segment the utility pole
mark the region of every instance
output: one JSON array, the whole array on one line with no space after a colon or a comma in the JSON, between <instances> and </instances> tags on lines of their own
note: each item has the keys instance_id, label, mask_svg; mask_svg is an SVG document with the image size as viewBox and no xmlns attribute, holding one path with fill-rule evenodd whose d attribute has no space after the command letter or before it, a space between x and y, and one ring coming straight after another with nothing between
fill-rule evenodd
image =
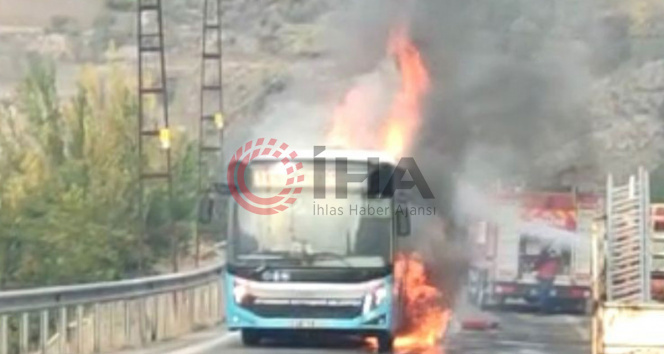
<instances>
[{"instance_id":1,"label":"utility pole","mask_svg":"<svg viewBox=\"0 0 664 354\"><path fill-rule=\"evenodd\" d=\"M198 188L200 196L210 195L213 190L213 185L222 181L224 168L224 160L223 151L225 120L223 114L222 61L222 17L221 0L204 0L202 36L201 86L200 101L199 142L199 175ZM199 230L200 225L197 223L195 231L195 258L196 266L199 267L201 241Z\"/></svg>"},{"instance_id":2,"label":"utility pole","mask_svg":"<svg viewBox=\"0 0 664 354\"><path fill-rule=\"evenodd\" d=\"M168 97L164 47L163 16L161 0L138 0L138 136L139 210L139 252L140 256L139 265L140 271L144 272L146 251L145 238L147 231L147 213L146 202L148 181L165 183L168 195L168 231L171 235L172 263L174 272L178 272L178 253L177 236L173 227L172 212L172 204L173 196L172 189L171 132L169 124Z\"/></svg>"}]
</instances>

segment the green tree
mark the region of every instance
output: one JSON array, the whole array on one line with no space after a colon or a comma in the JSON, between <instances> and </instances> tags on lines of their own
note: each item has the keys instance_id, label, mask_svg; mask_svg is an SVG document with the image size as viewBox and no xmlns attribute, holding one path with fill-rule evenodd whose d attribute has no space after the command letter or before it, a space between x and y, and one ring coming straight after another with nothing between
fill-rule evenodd
<instances>
[{"instance_id":1,"label":"green tree","mask_svg":"<svg viewBox=\"0 0 664 354\"><path fill-rule=\"evenodd\" d=\"M0 267L0 285L4 287L33 286L119 279L135 272L139 261L137 168L138 164L136 127L137 101L133 80L118 67L112 67L109 75L101 75L93 68L83 68L75 97L61 104L58 99L53 65L46 61L34 60L28 75L17 90L16 105L0 109ZM167 204L168 193L164 187L154 186L148 187L148 233L146 249L150 250L147 261L148 265L169 254L168 241L171 232L176 232L181 243L190 238L188 225L191 221L196 199L196 169L194 147L185 134L178 134L173 149L174 173L173 204ZM173 211L174 229L167 217L170 207ZM147 160L156 160L157 156L149 155Z\"/></svg>"}]
</instances>

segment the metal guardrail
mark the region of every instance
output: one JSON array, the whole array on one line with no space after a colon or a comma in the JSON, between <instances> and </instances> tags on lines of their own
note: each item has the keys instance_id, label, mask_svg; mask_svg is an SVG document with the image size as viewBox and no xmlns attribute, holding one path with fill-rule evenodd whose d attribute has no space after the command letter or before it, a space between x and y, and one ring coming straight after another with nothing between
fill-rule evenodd
<instances>
[{"instance_id":1,"label":"metal guardrail","mask_svg":"<svg viewBox=\"0 0 664 354\"><path fill-rule=\"evenodd\" d=\"M223 269L223 263L190 272L115 282L0 292L0 354L26 354L30 353L57 354L79 354L98 353L139 346L188 333L195 329L218 324L223 318L221 273Z\"/></svg>"}]
</instances>

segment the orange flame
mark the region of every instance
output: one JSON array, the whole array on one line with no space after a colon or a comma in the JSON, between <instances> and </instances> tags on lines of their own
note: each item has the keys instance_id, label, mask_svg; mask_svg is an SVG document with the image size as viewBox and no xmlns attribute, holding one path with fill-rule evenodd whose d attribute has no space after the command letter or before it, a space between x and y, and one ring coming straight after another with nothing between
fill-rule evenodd
<instances>
[{"instance_id":1,"label":"orange flame","mask_svg":"<svg viewBox=\"0 0 664 354\"><path fill-rule=\"evenodd\" d=\"M392 104L384 129L382 147L395 156L399 156L408 151L411 147L415 135L419 131L421 124L421 100L428 91L430 86L429 75L422 59L420 52L411 40L405 26L400 26L392 34L390 38L389 53L395 57L402 76L402 84L401 89Z\"/></svg>"},{"instance_id":2,"label":"orange flame","mask_svg":"<svg viewBox=\"0 0 664 354\"><path fill-rule=\"evenodd\" d=\"M450 317L450 312L445 305L441 292L432 284L428 276L424 262L421 256L415 253L411 254L397 254L394 272L397 284L402 284L401 288L394 288L395 296L402 297L405 302L405 312L403 316L405 322L402 328L402 332L398 334L394 342L395 349L410 351L415 350L421 353L439 353L441 349L439 345L447 328ZM374 350L378 348L378 341L374 338L367 338L365 342L368 347Z\"/></svg>"},{"instance_id":3,"label":"orange flame","mask_svg":"<svg viewBox=\"0 0 664 354\"><path fill-rule=\"evenodd\" d=\"M403 284L401 291L405 301L405 321L404 332L397 337L394 344L397 349L417 349L421 350L433 348L442 340L450 315L444 303L441 292L433 285L428 277L424 262L419 254L399 254L395 266L395 275L397 282Z\"/></svg>"},{"instance_id":4,"label":"orange flame","mask_svg":"<svg viewBox=\"0 0 664 354\"><path fill-rule=\"evenodd\" d=\"M421 105L422 99L429 89L430 83L428 73L420 53L408 35L406 26L400 26L391 34L388 46L388 54L394 58L401 74L401 87L392 100L386 115L377 125L373 118L378 104L370 87L366 85L357 85L348 92L343 103L336 108L332 118L332 127L329 133L330 144L351 148L372 148L385 150L397 158L408 152L421 125Z\"/></svg>"}]
</instances>

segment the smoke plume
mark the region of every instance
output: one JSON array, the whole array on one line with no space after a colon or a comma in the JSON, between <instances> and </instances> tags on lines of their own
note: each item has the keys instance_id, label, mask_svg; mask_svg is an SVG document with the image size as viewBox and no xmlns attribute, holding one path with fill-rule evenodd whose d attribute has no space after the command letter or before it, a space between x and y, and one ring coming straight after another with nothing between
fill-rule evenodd
<instances>
[{"instance_id":1,"label":"smoke plume","mask_svg":"<svg viewBox=\"0 0 664 354\"><path fill-rule=\"evenodd\" d=\"M247 140L268 134L298 146L325 142L325 132L335 109L352 87L375 84L370 102L378 103L362 117L348 118L360 135L378 126L374 115L385 110L392 92L384 87L389 70L385 70L387 39L395 23L405 23L410 27L410 36L421 53L430 76L431 86L425 101L420 132L411 151L436 196L437 216L416 221L416 235L409 243L411 248L419 249L440 269L463 262L459 244L446 244L442 234L451 239L459 233L457 224L464 214L492 214L481 190L500 179L513 180L519 179L545 186L561 184L560 176L570 171L594 170L597 150L583 138L591 129L585 106L595 76L610 71L624 54L622 41L606 40L605 31L599 16L604 13L587 2L524 2L485 0L385 0L335 1L336 10L320 21L326 28L326 58L295 64L290 89L272 98L259 123L247 128ZM467 187L459 188L457 180L463 180Z\"/></svg>"}]
</instances>

